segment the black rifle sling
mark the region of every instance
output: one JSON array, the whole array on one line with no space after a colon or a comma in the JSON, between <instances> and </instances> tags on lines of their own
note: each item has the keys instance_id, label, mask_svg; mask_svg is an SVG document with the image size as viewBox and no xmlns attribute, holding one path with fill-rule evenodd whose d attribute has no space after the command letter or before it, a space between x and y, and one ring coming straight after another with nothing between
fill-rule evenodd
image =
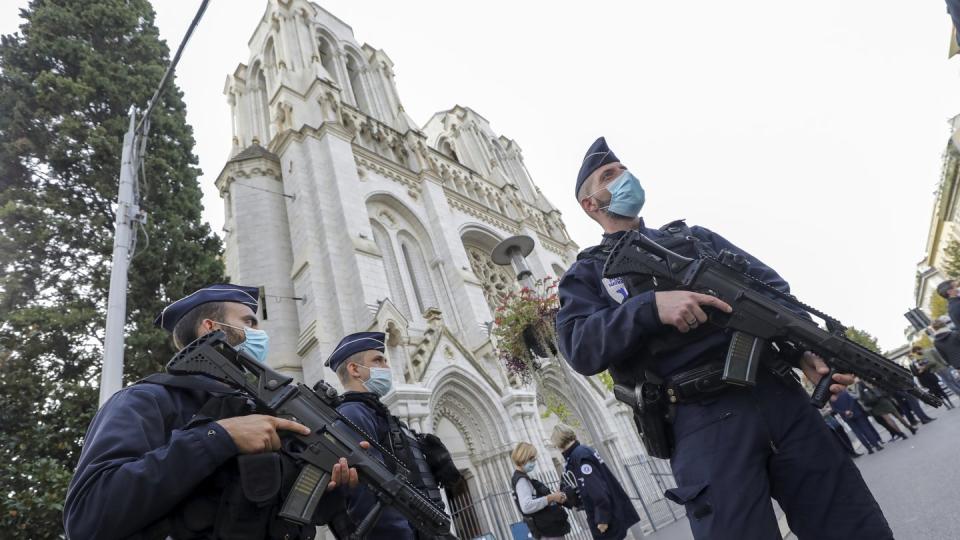
<instances>
[{"instance_id":1,"label":"black rifle sling","mask_svg":"<svg viewBox=\"0 0 960 540\"><path fill-rule=\"evenodd\" d=\"M391 420L392 416L389 410L374 394L365 392L346 392L341 397L341 403L352 402L356 402L365 404L375 410L377 415L387 420L387 428L384 430L378 427L378 432L370 435L376 436L378 444L386 446L393 455L404 461L404 466L409 468L409 463L406 463L407 456L403 453L403 448L402 441L395 438L393 434L393 426ZM385 457L384 462L392 474L397 474L397 464L392 460ZM409 481L408 477L404 479Z\"/></svg>"}]
</instances>

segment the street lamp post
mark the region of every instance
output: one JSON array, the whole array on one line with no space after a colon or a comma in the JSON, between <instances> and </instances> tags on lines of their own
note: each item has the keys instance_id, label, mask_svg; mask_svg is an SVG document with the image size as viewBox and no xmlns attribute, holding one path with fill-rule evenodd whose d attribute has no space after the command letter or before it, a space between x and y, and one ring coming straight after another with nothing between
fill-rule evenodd
<instances>
[{"instance_id":1,"label":"street lamp post","mask_svg":"<svg viewBox=\"0 0 960 540\"><path fill-rule=\"evenodd\" d=\"M535 244L531 236L519 235L505 239L496 246L491 254L491 258L495 264L503 266L510 265L516 273L518 281L525 287L532 289L534 285L531 271L526 263L525 257L531 253ZM553 360L558 364L565 382L572 393L572 400L577 413L585 424L596 445L602 443L602 438L593 423L588 421L579 399L579 389L574 383L574 374L565 359L561 358L559 354L553 354Z\"/></svg>"},{"instance_id":2,"label":"street lamp post","mask_svg":"<svg viewBox=\"0 0 960 540\"><path fill-rule=\"evenodd\" d=\"M519 235L505 239L496 246L491 254L491 258L495 264L503 266L511 265L516 273L517 279L523 286L533 289L532 273L526 264L525 257L531 253L535 244L531 237L523 235Z\"/></svg>"}]
</instances>

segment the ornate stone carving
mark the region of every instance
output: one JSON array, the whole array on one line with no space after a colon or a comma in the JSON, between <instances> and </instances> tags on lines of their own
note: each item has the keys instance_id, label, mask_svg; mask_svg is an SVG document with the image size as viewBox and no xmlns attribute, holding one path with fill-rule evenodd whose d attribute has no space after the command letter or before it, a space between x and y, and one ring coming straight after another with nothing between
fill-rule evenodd
<instances>
[{"instance_id":1,"label":"ornate stone carving","mask_svg":"<svg viewBox=\"0 0 960 540\"><path fill-rule=\"evenodd\" d=\"M382 210L378 215L378 220L385 226L390 229L395 230L397 229L397 224L396 220L391 213L386 210Z\"/></svg>"},{"instance_id":2,"label":"ornate stone carving","mask_svg":"<svg viewBox=\"0 0 960 540\"><path fill-rule=\"evenodd\" d=\"M339 98L333 91L326 91L318 99L324 119L337 121L341 121L340 114L340 107Z\"/></svg>"},{"instance_id":3,"label":"ornate stone carving","mask_svg":"<svg viewBox=\"0 0 960 540\"><path fill-rule=\"evenodd\" d=\"M384 177L395 181L418 194L421 188L419 179L408 171L384 160L371 152L365 152L355 151L355 161L358 167L374 172Z\"/></svg>"},{"instance_id":4,"label":"ornate stone carving","mask_svg":"<svg viewBox=\"0 0 960 540\"><path fill-rule=\"evenodd\" d=\"M281 101L276 105L273 119L277 134L292 127L292 106L285 102Z\"/></svg>"},{"instance_id":5,"label":"ornate stone carving","mask_svg":"<svg viewBox=\"0 0 960 540\"><path fill-rule=\"evenodd\" d=\"M516 280L505 267L496 265L488 253L481 249L473 246L465 246L473 272L480 281L486 300L493 312L499 304L501 297L511 291L516 290Z\"/></svg>"},{"instance_id":6,"label":"ornate stone carving","mask_svg":"<svg viewBox=\"0 0 960 540\"><path fill-rule=\"evenodd\" d=\"M448 191L447 193L449 202L451 207L476 218L486 222L504 231L515 235L520 233L520 228L511 222L497 217L500 214L494 214L487 209L459 194L455 192Z\"/></svg>"}]
</instances>

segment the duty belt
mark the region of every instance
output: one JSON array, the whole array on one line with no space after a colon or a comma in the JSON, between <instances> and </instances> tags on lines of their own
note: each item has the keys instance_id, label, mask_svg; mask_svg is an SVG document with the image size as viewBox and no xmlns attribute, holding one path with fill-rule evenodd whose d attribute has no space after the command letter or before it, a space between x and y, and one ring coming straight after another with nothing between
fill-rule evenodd
<instances>
[{"instance_id":1,"label":"duty belt","mask_svg":"<svg viewBox=\"0 0 960 540\"><path fill-rule=\"evenodd\" d=\"M721 380L724 370L724 364L719 362L712 362L687 371L682 372L667 379L665 385L667 398L670 404L678 404L694 402L709 396L717 394L735 386Z\"/></svg>"}]
</instances>

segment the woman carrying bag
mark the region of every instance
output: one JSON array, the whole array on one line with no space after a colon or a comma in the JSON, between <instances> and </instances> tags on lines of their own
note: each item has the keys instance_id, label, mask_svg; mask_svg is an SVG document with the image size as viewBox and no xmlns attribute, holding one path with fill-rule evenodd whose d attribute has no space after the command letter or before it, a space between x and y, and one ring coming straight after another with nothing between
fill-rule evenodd
<instances>
[{"instance_id":1,"label":"woman carrying bag","mask_svg":"<svg viewBox=\"0 0 960 540\"><path fill-rule=\"evenodd\" d=\"M545 540L560 539L571 530L566 512L561 506L566 500L566 495L561 491L553 492L541 482L528 476L535 469L537 452L534 446L521 441L510 455L516 468L512 478L513 498L524 520L534 538Z\"/></svg>"}]
</instances>

